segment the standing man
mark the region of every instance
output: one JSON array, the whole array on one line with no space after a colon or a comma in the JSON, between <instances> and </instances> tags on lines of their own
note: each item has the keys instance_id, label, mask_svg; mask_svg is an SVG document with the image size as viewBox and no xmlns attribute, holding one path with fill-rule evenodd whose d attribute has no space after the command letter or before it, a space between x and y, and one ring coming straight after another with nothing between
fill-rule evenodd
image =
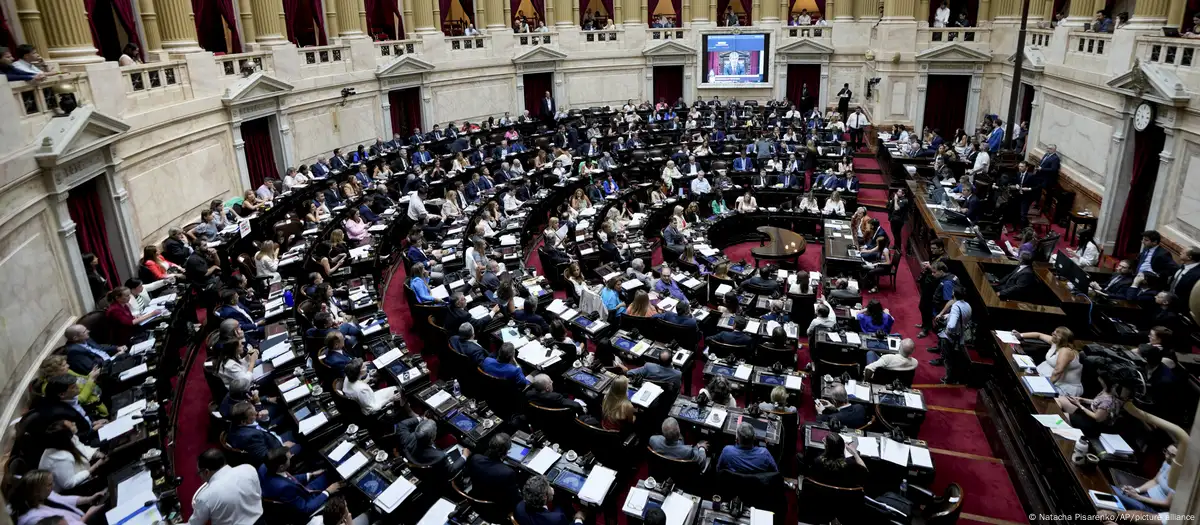
<instances>
[{"instance_id":1,"label":"standing man","mask_svg":"<svg viewBox=\"0 0 1200 525\"><path fill-rule=\"evenodd\" d=\"M1016 219L1022 228L1028 225L1028 212L1032 204L1039 199L1044 180L1038 175L1031 173L1026 162L1022 161L1018 165L1018 172L1012 185L1018 205L1018 215Z\"/></svg>"},{"instance_id":2,"label":"standing man","mask_svg":"<svg viewBox=\"0 0 1200 525\"><path fill-rule=\"evenodd\" d=\"M1054 187L1058 179L1061 162L1057 152L1056 145L1050 143L1047 147L1047 151L1040 161L1037 171L1040 178L1045 183L1046 187Z\"/></svg>"},{"instance_id":3,"label":"standing man","mask_svg":"<svg viewBox=\"0 0 1200 525\"><path fill-rule=\"evenodd\" d=\"M232 525L253 524L262 517L262 494L259 474L253 465L246 464L234 467L227 464L223 453L217 449L209 449L198 458L198 476L206 483L198 489L193 498L193 513L188 522L192 525L201 525L208 523L215 525Z\"/></svg>"},{"instance_id":4,"label":"standing man","mask_svg":"<svg viewBox=\"0 0 1200 525\"><path fill-rule=\"evenodd\" d=\"M540 117L545 121L549 121L553 120L557 107L555 101L552 96L550 91L546 91L540 107Z\"/></svg>"},{"instance_id":5,"label":"standing man","mask_svg":"<svg viewBox=\"0 0 1200 525\"><path fill-rule=\"evenodd\" d=\"M852 97L852 93L848 83L844 83L844 85L837 95L839 100L838 105L838 112L843 118L847 118L849 114L849 104Z\"/></svg>"},{"instance_id":6,"label":"standing man","mask_svg":"<svg viewBox=\"0 0 1200 525\"><path fill-rule=\"evenodd\" d=\"M856 110L854 114L850 115L847 121L847 129L850 131L851 145L856 151L864 145L863 139L865 126L868 125L868 121L861 107Z\"/></svg>"}]
</instances>

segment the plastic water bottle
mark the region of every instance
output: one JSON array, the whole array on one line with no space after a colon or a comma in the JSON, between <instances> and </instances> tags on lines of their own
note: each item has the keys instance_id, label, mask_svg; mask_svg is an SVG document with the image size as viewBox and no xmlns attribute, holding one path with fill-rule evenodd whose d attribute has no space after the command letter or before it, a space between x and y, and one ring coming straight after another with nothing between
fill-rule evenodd
<instances>
[{"instance_id":1,"label":"plastic water bottle","mask_svg":"<svg viewBox=\"0 0 1200 525\"><path fill-rule=\"evenodd\" d=\"M293 292L289 289L284 291L284 297L285 303L289 308L294 306L294 299Z\"/></svg>"},{"instance_id":2,"label":"plastic water bottle","mask_svg":"<svg viewBox=\"0 0 1200 525\"><path fill-rule=\"evenodd\" d=\"M452 391L454 396L457 397L459 396L461 392L460 387L459 380L455 379L452 384Z\"/></svg>"},{"instance_id":3,"label":"plastic water bottle","mask_svg":"<svg viewBox=\"0 0 1200 525\"><path fill-rule=\"evenodd\" d=\"M900 491L901 495L906 495L907 493L908 487L908 483L906 478L902 479L902 483L900 485Z\"/></svg>"}]
</instances>

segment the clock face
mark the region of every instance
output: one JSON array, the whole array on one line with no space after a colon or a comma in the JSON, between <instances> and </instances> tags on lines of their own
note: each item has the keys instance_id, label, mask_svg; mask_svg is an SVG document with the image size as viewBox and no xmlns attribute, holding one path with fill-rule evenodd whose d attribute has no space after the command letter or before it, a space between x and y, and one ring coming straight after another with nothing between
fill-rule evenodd
<instances>
[{"instance_id":1,"label":"clock face","mask_svg":"<svg viewBox=\"0 0 1200 525\"><path fill-rule=\"evenodd\" d=\"M1137 108L1134 115L1134 123L1136 131L1142 131L1149 127L1154 118L1154 111L1152 106L1147 103L1142 103Z\"/></svg>"}]
</instances>

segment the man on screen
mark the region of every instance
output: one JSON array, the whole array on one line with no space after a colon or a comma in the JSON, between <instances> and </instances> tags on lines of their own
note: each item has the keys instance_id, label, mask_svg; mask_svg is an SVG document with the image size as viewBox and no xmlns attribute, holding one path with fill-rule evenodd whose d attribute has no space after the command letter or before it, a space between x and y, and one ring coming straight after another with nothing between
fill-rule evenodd
<instances>
[{"instance_id":1,"label":"man on screen","mask_svg":"<svg viewBox=\"0 0 1200 525\"><path fill-rule=\"evenodd\" d=\"M722 67L722 75L746 75L746 64L742 62L740 54L736 52L731 52L726 58L726 60Z\"/></svg>"}]
</instances>

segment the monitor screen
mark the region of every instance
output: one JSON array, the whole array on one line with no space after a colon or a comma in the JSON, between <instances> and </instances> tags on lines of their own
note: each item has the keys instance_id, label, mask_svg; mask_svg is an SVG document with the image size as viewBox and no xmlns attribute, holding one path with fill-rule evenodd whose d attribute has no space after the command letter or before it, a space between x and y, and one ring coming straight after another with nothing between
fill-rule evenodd
<instances>
[{"instance_id":1,"label":"monitor screen","mask_svg":"<svg viewBox=\"0 0 1200 525\"><path fill-rule=\"evenodd\" d=\"M760 374L760 382L765 384L772 385L785 385L786 381L786 376L781 375L765 374Z\"/></svg>"},{"instance_id":2,"label":"monitor screen","mask_svg":"<svg viewBox=\"0 0 1200 525\"><path fill-rule=\"evenodd\" d=\"M755 431L756 437L762 438L765 437L768 427L768 422L763 420L746 416L739 416L738 420L738 424L747 423L753 427Z\"/></svg>"},{"instance_id":3,"label":"monitor screen","mask_svg":"<svg viewBox=\"0 0 1200 525\"><path fill-rule=\"evenodd\" d=\"M905 406L906 404L904 397L900 394L886 393L881 393L879 396L879 403L883 404L892 405Z\"/></svg>"},{"instance_id":4,"label":"monitor screen","mask_svg":"<svg viewBox=\"0 0 1200 525\"><path fill-rule=\"evenodd\" d=\"M373 470L370 470L356 482L357 487L361 490L371 499L378 497L390 484L382 475Z\"/></svg>"},{"instance_id":5,"label":"monitor screen","mask_svg":"<svg viewBox=\"0 0 1200 525\"><path fill-rule=\"evenodd\" d=\"M313 414L312 410L308 405L304 405L296 409L294 414L298 422L306 419Z\"/></svg>"},{"instance_id":6,"label":"monitor screen","mask_svg":"<svg viewBox=\"0 0 1200 525\"><path fill-rule=\"evenodd\" d=\"M615 342L616 346L621 349L626 351L630 351L636 344L635 342L630 340L623 337L616 337Z\"/></svg>"},{"instance_id":7,"label":"monitor screen","mask_svg":"<svg viewBox=\"0 0 1200 525\"><path fill-rule=\"evenodd\" d=\"M711 370L712 374L717 375L728 376L732 376L735 374L735 370L733 367L718 365L714 365Z\"/></svg>"},{"instance_id":8,"label":"monitor screen","mask_svg":"<svg viewBox=\"0 0 1200 525\"><path fill-rule=\"evenodd\" d=\"M631 400L632 400L638 391L637 389L632 387L628 387L627 390L627 398Z\"/></svg>"},{"instance_id":9,"label":"monitor screen","mask_svg":"<svg viewBox=\"0 0 1200 525\"><path fill-rule=\"evenodd\" d=\"M809 432L810 442L815 443L823 443L825 439L831 432L830 430L824 428L814 427L810 427Z\"/></svg>"},{"instance_id":10,"label":"monitor screen","mask_svg":"<svg viewBox=\"0 0 1200 525\"><path fill-rule=\"evenodd\" d=\"M754 84L767 83L769 63L768 57L769 35L762 33L748 34L709 34L703 36L703 44L704 56L703 83L712 84Z\"/></svg>"},{"instance_id":11,"label":"monitor screen","mask_svg":"<svg viewBox=\"0 0 1200 525\"><path fill-rule=\"evenodd\" d=\"M506 456L516 462L522 462L530 453L530 448L516 443L510 443L510 448Z\"/></svg>"},{"instance_id":12,"label":"monitor screen","mask_svg":"<svg viewBox=\"0 0 1200 525\"><path fill-rule=\"evenodd\" d=\"M470 432L475 429L478 424L476 420L463 413L459 412L454 415L450 418L450 421L455 427L464 432Z\"/></svg>"},{"instance_id":13,"label":"monitor screen","mask_svg":"<svg viewBox=\"0 0 1200 525\"><path fill-rule=\"evenodd\" d=\"M554 480L554 484L574 493L578 493L582 488L586 480L586 477L571 471L562 470Z\"/></svg>"},{"instance_id":14,"label":"monitor screen","mask_svg":"<svg viewBox=\"0 0 1200 525\"><path fill-rule=\"evenodd\" d=\"M585 316L581 315L572 320L572 322L584 328L586 328L592 325L593 321Z\"/></svg>"},{"instance_id":15,"label":"monitor screen","mask_svg":"<svg viewBox=\"0 0 1200 525\"><path fill-rule=\"evenodd\" d=\"M694 421L703 421L707 416L704 410L696 406L688 406L680 410L679 415L684 418Z\"/></svg>"},{"instance_id":16,"label":"monitor screen","mask_svg":"<svg viewBox=\"0 0 1200 525\"><path fill-rule=\"evenodd\" d=\"M599 383L600 379L598 376L582 371L577 371L571 375L573 380L588 386L595 386Z\"/></svg>"},{"instance_id":17,"label":"monitor screen","mask_svg":"<svg viewBox=\"0 0 1200 525\"><path fill-rule=\"evenodd\" d=\"M885 340L871 338L863 340L866 344L868 350L887 350L889 347L888 342Z\"/></svg>"}]
</instances>

